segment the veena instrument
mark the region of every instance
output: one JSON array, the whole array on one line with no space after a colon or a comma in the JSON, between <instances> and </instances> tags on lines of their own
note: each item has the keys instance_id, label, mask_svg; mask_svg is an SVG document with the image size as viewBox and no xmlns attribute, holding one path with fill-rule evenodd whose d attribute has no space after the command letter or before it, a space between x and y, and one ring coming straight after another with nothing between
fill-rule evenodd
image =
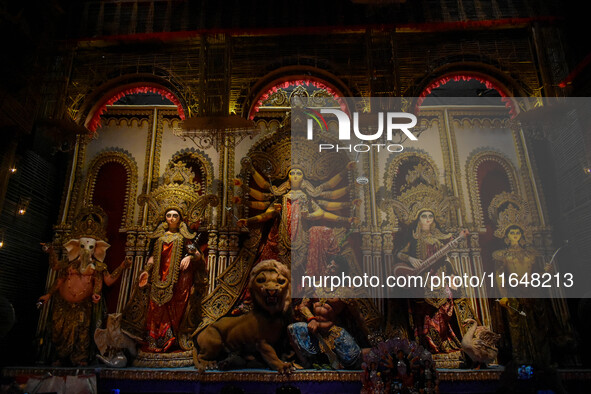
<instances>
[{"instance_id":1,"label":"veena instrument","mask_svg":"<svg viewBox=\"0 0 591 394\"><path fill-rule=\"evenodd\" d=\"M398 264L394 266L393 271L394 276L402 276L417 275L421 273L430 267L448 253L451 249L457 245L460 240L466 237L470 233L466 228L460 232L459 236L448 243L431 256L420 263L419 267L413 267L405 263Z\"/></svg>"}]
</instances>

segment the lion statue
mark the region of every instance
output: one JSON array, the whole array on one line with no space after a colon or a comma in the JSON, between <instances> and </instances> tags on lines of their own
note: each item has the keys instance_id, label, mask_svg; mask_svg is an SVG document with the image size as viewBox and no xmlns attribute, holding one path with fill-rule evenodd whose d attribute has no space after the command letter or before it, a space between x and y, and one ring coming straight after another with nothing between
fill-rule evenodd
<instances>
[{"instance_id":1,"label":"lion statue","mask_svg":"<svg viewBox=\"0 0 591 394\"><path fill-rule=\"evenodd\" d=\"M284 314L288 311L291 302L290 281L290 271L285 265L275 260L264 260L257 264L251 271L248 285L253 301L253 309L249 312L240 316L233 316L223 317L210 325L198 334L193 354L196 368L202 371L216 367L218 362L224 359L229 354L253 355L257 351L269 367L282 373L290 372L293 368L291 363L283 362L278 356L274 347L280 343L286 332L286 325Z\"/></svg>"}]
</instances>

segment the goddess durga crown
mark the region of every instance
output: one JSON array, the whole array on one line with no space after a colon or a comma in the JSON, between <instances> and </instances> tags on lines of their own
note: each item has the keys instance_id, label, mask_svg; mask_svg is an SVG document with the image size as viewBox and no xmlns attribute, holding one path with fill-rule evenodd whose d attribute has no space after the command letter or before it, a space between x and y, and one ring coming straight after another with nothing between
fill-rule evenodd
<instances>
[{"instance_id":1,"label":"goddess durga crown","mask_svg":"<svg viewBox=\"0 0 591 394\"><path fill-rule=\"evenodd\" d=\"M152 214L152 219L156 222L162 219L167 211L173 209L177 211L184 217L189 213L189 210L199 199L198 191L200 187L193 182L194 174L183 162L179 162L166 169L163 176L163 183L147 195L142 195L137 198L140 204L148 203L149 209Z\"/></svg>"}]
</instances>

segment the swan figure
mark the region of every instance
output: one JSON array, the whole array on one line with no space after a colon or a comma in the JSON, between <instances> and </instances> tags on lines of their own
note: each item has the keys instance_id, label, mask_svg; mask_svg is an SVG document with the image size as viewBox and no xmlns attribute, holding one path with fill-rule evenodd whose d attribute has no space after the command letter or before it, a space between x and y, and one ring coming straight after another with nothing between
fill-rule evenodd
<instances>
[{"instance_id":1,"label":"swan figure","mask_svg":"<svg viewBox=\"0 0 591 394\"><path fill-rule=\"evenodd\" d=\"M479 326L474 319L465 319L463 323L466 325L470 325L461 342L462 349L474 362L478 363L476 369L480 369L480 367L493 361L497 357L498 351L497 345L500 335L493 332L483 326Z\"/></svg>"}]
</instances>

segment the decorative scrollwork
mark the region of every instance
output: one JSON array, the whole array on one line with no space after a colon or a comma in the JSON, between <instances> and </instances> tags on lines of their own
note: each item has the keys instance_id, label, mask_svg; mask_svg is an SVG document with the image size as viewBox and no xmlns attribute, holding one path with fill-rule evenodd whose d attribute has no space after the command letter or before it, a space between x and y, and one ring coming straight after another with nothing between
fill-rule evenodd
<instances>
[{"instance_id":1,"label":"decorative scrollwork","mask_svg":"<svg viewBox=\"0 0 591 394\"><path fill-rule=\"evenodd\" d=\"M393 157L388 165L384 175L386 191L388 195L392 195L397 188L402 188L403 185L397 184L398 175L403 165L411 161L417 161L420 166L410 170L405 178L406 183L410 185L420 178L422 178L429 184L434 185L438 184L438 178L440 173L432 157L426 152L418 150L414 151L410 150L405 151Z\"/></svg>"}]
</instances>

